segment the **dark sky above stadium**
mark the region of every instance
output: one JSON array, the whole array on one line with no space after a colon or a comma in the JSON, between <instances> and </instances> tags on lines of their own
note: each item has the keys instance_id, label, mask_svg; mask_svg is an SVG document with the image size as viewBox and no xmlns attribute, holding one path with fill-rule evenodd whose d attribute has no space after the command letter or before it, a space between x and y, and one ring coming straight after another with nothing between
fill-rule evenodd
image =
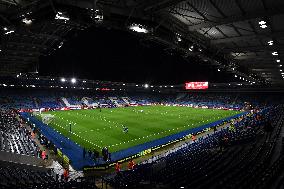
<instances>
[{"instance_id":1,"label":"dark sky above stadium","mask_svg":"<svg viewBox=\"0 0 284 189\"><path fill-rule=\"evenodd\" d=\"M213 70L199 64L189 61L189 62L179 55L171 55L159 47L149 46L142 45L140 41L142 39L129 32L102 28L92 28L87 31L83 31L73 36L65 42L63 46L54 53L49 56L42 57L40 63L39 69L40 75L45 75L71 77L75 77L83 79L88 79L125 82L157 84L181 84L187 81L199 81L222 82L224 74Z\"/></svg>"}]
</instances>

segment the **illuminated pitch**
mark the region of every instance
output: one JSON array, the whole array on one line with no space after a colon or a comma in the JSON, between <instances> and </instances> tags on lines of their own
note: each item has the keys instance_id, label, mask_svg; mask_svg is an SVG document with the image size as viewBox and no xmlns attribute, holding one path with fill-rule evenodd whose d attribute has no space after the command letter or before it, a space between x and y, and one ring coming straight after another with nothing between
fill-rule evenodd
<instances>
[{"instance_id":1,"label":"illuminated pitch","mask_svg":"<svg viewBox=\"0 0 284 189\"><path fill-rule=\"evenodd\" d=\"M102 147L109 147L110 152L114 152L173 134L192 128L198 127L202 125L226 118L240 113L239 111L223 110L170 106L141 106L137 107L116 108L108 109L104 109L100 112L98 109L92 110L80 110L58 111L45 112L42 114L53 115L53 119L49 122L49 126L54 127L55 129L87 149L91 148L95 148L101 151ZM72 128L72 134L70 134L70 123Z\"/></svg>"}]
</instances>

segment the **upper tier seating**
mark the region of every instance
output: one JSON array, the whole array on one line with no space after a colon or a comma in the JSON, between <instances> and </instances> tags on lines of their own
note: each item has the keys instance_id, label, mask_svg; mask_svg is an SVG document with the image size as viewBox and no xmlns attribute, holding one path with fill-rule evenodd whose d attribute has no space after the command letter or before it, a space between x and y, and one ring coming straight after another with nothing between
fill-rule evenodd
<instances>
[{"instance_id":1,"label":"upper tier seating","mask_svg":"<svg viewBox=\"0 0 284 189\"><path fill-rule=\"evenodd\" d=\"M104 92L100 91L92 92L72 91L74 92L66 91L60 91L38 90L35 89L26 91L24 90L20 92L21 96L15 88L14 90L8 91L10 90L0 91L0 108L32 109L39 108L61 108L66 107L66 103L62 102L62 98L66 98L70 105L79 106L84 104L83 98L86 97L90 100L89 104L93 103L108 107L113 107L117 106L108 98L114 97L119 105L126 105L122 98L126 96L130 104L142 105L155 103L174 104L198 106L206 106L210 108L216 108L223 107L221 108L243 109L248 103L254 107L263 107L271 104L275 104L281 101L281 96L273 95L242 94L230 93L231 94L219 93L197 93L175 94L147 93L133 93L131 92L127 94L113 91L106 91Z\"/></svg>"}]
</instances>

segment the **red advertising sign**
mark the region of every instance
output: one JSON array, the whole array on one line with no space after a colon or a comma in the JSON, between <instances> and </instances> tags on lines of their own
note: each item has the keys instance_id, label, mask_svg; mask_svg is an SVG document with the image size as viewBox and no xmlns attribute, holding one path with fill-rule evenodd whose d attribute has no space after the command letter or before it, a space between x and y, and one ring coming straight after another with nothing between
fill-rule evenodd
<instances>
[{"instance_id":1,"label":"red advertising sign","mask_svg":"<svg viewBox=\"0 0 284 189\"><path fill-rule=\"evenodd\" d=\"M208 82L188 82L184 84L186 85L185 86L186 90L197 89L208 89Z\"/></svg>"}]
</instances>

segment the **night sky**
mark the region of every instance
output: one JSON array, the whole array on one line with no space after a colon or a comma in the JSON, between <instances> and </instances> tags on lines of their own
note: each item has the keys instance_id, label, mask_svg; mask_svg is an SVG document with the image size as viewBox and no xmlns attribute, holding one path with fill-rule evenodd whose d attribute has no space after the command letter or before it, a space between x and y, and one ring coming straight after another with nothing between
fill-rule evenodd
<instances>
[{"instance_id":1,"label":"night sky","mask_svg":"<svg viewBox=\"0 0 284 189\"><path fill-rule=\"evenodd\" d=\"M187 61L179 55L172 55L164 51L163 48L152 45L145 46L140 43L141 38L129 32L111 29L99 28L93 28L78 33L65 42L63 46L55 52L49 56L41 57L40 62L39 71L40 75L56 76L61 77L74 77L84 79L125 82L157 84L181 84L187 81L197 81L224 82L224 74L212 69L207 66L198 64L193 61Z\"/></svg>"}]
</instances>

